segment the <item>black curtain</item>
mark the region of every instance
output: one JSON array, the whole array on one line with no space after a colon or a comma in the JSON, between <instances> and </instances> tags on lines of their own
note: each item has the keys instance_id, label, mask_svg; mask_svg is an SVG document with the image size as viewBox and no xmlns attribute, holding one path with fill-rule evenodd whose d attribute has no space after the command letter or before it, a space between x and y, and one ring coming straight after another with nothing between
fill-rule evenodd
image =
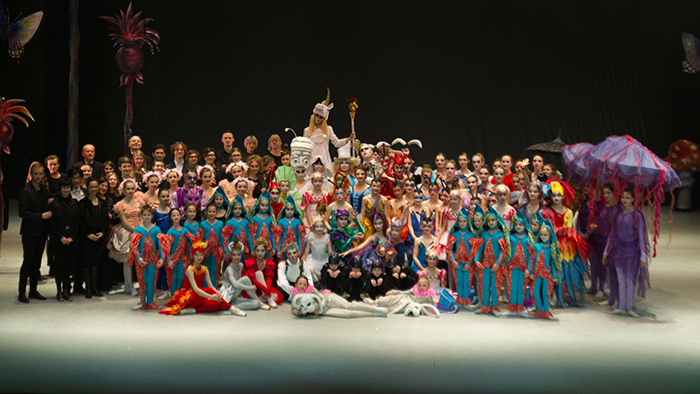
<instances>
[{"instance_id":1,"label":"black curtain","mask_svg":"<svg viewBox=\"0 0 700 394\"><path fill-rule=\"evenodd\" d=\"M610 135L630 134L664 158L669 144L681 138L697 139L700 76L682 73L680 63L684 57L680 36L684 30L700 36L700 2L667 0L598 2L446 1L297 1L293 2L219 1L204 0L192 3L134 0L134 9L155 20L148 25L161 33L161 51L153 55L147 52L142 70L146 84L134 86L134 132L142 137L148 154L154 144L183 140L192 148L219 147L221 131L231 129L240 147L246 134L258 135L263 150L268 136L290 126L300 133L307 124L314 104L323 99L328 85L335 105L329 121L341 138L351 131L345 99L354 96L360 100L356 121L358 138L363 141L421 138L424 150L412 149L418 162L431 162L439 150L454 159L461 151L484 153L488 162L505 153L524 158L526 146L560 137L567 143L586 141L596 143ZM4 54L0 58L0 92L6 97L23 97L37 120L28 130L18 125L11 156L4 158L7 194L16 193L31 161L54 152L65 158L68 69L68 4L66 0L3 1L13 15L44 9L45 19L18 66ZM127 9L128 1L81 1L80 6L80 143L95 143L99 160L117 160L122 150L125 89L118 87L119 75L106 21L97 18Z\"/></svg>"}]
</instances>

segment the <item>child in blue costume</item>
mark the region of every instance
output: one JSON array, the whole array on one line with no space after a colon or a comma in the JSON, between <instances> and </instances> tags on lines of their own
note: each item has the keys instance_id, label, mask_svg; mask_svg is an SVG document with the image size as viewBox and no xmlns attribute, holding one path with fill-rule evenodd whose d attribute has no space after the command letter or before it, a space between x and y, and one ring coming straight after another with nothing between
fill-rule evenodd
<instances>
[{"instance_id":1,"label":"child in blue costume","mask_svg":"<svg viewBox=\"0 0 700 394\"><path fill-rule=\"evenodd\" d=\"M141 309L158 309L158 305L154 303L155 284L158 270L163 265L163 256L157 236L161 233L159 228L152 223L153 213L153 209L148 205L144 205L141 209L140 213L142 221L134 230L131 241L131 250L129 256L129 263L136 266L137 275L139 283L139 294L140 300L139 304L132 309L136 310Z\"/></svg>"},{"instance_id":2,"label":"child in blue costume","mask_svg":"<svg viewBox=\"0 0 700 394\"><path fill-rule=\"evenodd\" d=\"M422 235L415 241L413 252L413 260L412 267L416 274L421 271L426 267L426 253L428 249L436 243L437 239L432 233L433 225L431 217L423 217L421 221L420 227L422 231Z\"/></svg>"},{"instance_id":3,"label":"child in blue costume","mask_svg":"<svg viewBox=\"0 0 700 394\"><path fill-rule=\"evenodd\" d=\"M467 306L471 304L470 296L471 292L471 284L470 273L473 260L483 241L472 233L467 210L463 207L459 213L454 226L450 230L450 234L448 238L448 249L447 256L456 281L457 295L456 303L460 305Z\"/></svg>"},{"instance_id":4,"label":"child in blue costume","mask_svg":"<svg viewBox=\"0 0 700 394\"><path fill-rule=\"evenodd\" d=\"M152 222L160 229L162 234L167 233L170 224L169 217L171 201L170 190L163 188L159 188L157 192L159 203L159 205L154 209ZM157 299L169 299L171 295L166 269L159 270L156 285L156 290L164 290L163 294Z\"/></svg>"},{"instance_id":5,"label":"child in blue costume","mask_svg":"<svg viewBox=\"0 0 700 394\"><path fill-rule=\"evenodd\" d=\"M300 214L292 197L288 197L280 214L277 220L278 228L280 235L276 242L277 246L277 254L281 260L287 257L283 257L285 244L294 243L297 245L297 250L303 253L305 228L302 223L300 218Z\"/></svg>"},{"instance_id":6,"label":"child in blue costume","mask_svg":"<svg viewBox=\"0 0 700 394\"><path fill-rule=\"evenodd\" d=\"M188 204L188 205L184 207L185 217L185 221L183 225L184 230L191 234L192 238L188 237L187 240L187 250L191 249L192 245L191 239L197 238L202 239L202 236L199 223L196 220L198 209L196 205L192 204Z\"/></svg>"},{"instance_id":7,"label":"child in blue costume","mask_svg":"<svg viewBox=\"0 0 700 394\"><path fill-rule=\"evenodd\" d=\"M256 202L252 210L250 220L250 232L254 240L263 239L268 240L268 252L265 254L264 259L270 260L275 254L277 250L273 233L273 229L276 225L274 217L270 212L270 204L269 195L266 190L260 196Z\"/></svg>"},{"instance_id":8,"label":"child in blue costume","mask_svg":"<svg viewBox=\"0 0 700 394\"><path fill-rule=\"evenodd\" d=\"M525 277L529 278L532 271L535 254L535 242L529 227L525 214L521 211L517 211L516 215L513 218L513 228L514 232L510 234L511 251L507 260L508 268L506 280L507 295L509 300L508 311L504 315L509 316L531 317L525 312L524 301L526 289L525 284Z\"/></svg>"},{"instance_id":9,"label":"child in blue costume","mask_svg":"<svg viewBox=\"0 0 700 394\"><path fill-rule=\"evenodd\" d=\"M561 264L560 255L555 231L550 221L547 219L541 225L539 236L540 243L536 244L536 251L537 255L535 260L533 273L530 278L534 278L533 296L534 295L536 310L534 317L544 319L557 320L550 311L550 298L555 282L559 280L557 274L558 270L557 266Z\"/></svg>"},{"instance_id":10,"label":"child in blue costume","mask_svg":"<svg viewBox=\"0 0 700 394\"><path fill-rule=\"evenodd\" d=\"M244 245L242 260L249 258L253 248L253 239L250 233L250 223L247 217L247 213L240 196L235 196L231 202L227 216L229 219L226 223L223 234L224 241L227 245L229 239L236 239Z\"/></svg>"},{"instance_id":11,"label":"child in blue costume","mask_svg":"<svg viewBox=\"0 0 700 394\"><path fill-rule=\"evenodd\" d=\"M206 219L199 224L207 244L205 251L205 257L204 264L207 268L212 283L217 286L222 264L224 243L223 236L223 223L216 218L217 206L213 203L209 203L205 210L205 215ZM204 282L204 288L208 285Z\"/></svg>"},{"instance_id":12,"label":"child in blue costume","mask_svg":"<svg viewBox=\"0 0 700 394\"><path fill-rule=\"evenodd\" d=\"M223 188L219 186L217 186L214 193L209 200L208 203L209 204L213 203L217 208L216 215L216 219L222 222L224 225L228 219L229 207L230 203L228 197L227 197Z\"/></svg>"},{"instance_id":13,"label":"child in blue costume","mask_svg":"<svg viewBox=\"0 0 700 394\"><path fill-rule=\"evenodd\" d=\"M501 312L497 305L498 301L498 289L496 285L495 273L504 263L506 256L509 255L509 230L501 217L493 207L489 207L489 213L485 216L486 226L487 226L481 237L484 242L481 246L475 259L480 288L480 294L482 301L482 307L475 313L482 314L487 314L491 313L495 316L500 316Z\"/></svg>"},{"instance_id":14,"label":"child in blue costume","mask_svg":"<svg viewBox=\"0 0 700 394\"><path fill-rule=\"evenodd\" d=\"M181 225L181 221L182 217L180 211L176 208L171 208L169 216L170 226L165 234L158 235L162 252L165 257L167 279L171 294L178 290L182 284L184 279L184 273L189 264L188 239L191 241L195 239L186 228Z\"/></svg>"}]
</instances>

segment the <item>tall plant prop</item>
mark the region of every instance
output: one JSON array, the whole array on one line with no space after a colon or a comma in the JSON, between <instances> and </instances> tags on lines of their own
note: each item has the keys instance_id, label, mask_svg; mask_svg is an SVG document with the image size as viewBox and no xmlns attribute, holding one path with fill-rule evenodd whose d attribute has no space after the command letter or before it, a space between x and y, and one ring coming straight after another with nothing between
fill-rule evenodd
<instances>
[{"instance_id":1,"label":"tall plant prop","mask_svg":"<svg viewBox=\"0 0 700 394\"><path fill-rule=\"evenodd\" d=\"M153 55L156 50L160 51L158 46L160 38L156 30L144 26L154 20L150 18L141 18L142 11L133 15L131 2L126 12L122 11L115 18L107 16L99 17L113 24L110 28L115 32L109 34L115 46L119 46L116 56L117 65L123 73L120 77L120 87L125 85L126 114L124 124L124 153L128 152L128 141L132 134L131 125L133 121L133 110L132 95L133 81L144 85L144 78L140 71L144 63L144 54L142 48L144 44L148 45L150 51Z\"/></svg>"},{"instance_id":2,"label":"tall plant prop","mask_svg":"<svg viewBox=\"0 0 700 394\"><path fill-rule=\"evenodd\" d=\"M15 105L24 102L24 100L16 99L4 100L6 99L0 96L0 151L10 154L9 145L12 141L14 130L12 123L12 119L17 119L24 123L29 128L29 123L24 116L34 121L34 119L28 110L23 106ZM4 211L5 207L2 186L4 176L0 164L0 247L2 239L2 232L4 228Z\"/></svg>"}]
</instances>

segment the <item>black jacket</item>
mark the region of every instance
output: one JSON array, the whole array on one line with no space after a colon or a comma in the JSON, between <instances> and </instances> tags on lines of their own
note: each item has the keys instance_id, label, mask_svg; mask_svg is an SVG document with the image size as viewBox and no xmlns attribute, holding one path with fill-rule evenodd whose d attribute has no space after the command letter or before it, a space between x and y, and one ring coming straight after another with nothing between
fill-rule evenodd
<instances>
[{"instance_id":1,"label":"black jacket","mask_svg":"<svg viewBox=\"0 0 700 394\"><path fill-rule=\"evenodd\" d=\"M74 199L70 197L64 201L59 195L49 206L52 213L52 217L50 220L50 230L51 238L60 241L61 237L71 238L75 241L77 239L79 223L79 213L78 202Z\"/></svg>"},{"instance_id":2,"label":"black jacket","mask_svg":"<svg viewBox=\"0 0 700 394\"><path fill-rule=\"evenodd\" d=\"M343 274L343 267L341 266L338 267L339 273L336 278L331 277L329 273L328 274L329 264L327 263L322 267L321 274L320 285L321 289L327 289L334 293L339 295L343 295L344 290L345 286L345 278Z\"/></svg>"},{"instance_id":3,"label":"black jacket","mask_svg":"<svg viewBox=\"0 0 700 394\"><path fill-rule=\"evenodd\" d=\"M109 226L109 208L105 202L98 198L98 205L94 206L90 200L86 197L78 203L80 214L80 236L85 238L90 234L102 233L106 237L108 236Z\"/></svg>"},{"instance_id":4,"label":"black jacket","mask_svg":"<svg viewBox=\"0 0 700 394\"><path fill-rule=\"evenodd\" d=\"M18 200L18 209L19 215L22 220L19 234L34 237L43 236L47 234L48 224L48 220L43 220L41 216L44 212L48 211L48 207L49 191L46 185L42 183L39 191L35 190L31 182L19 191Z\"/></svg>"},{"instance_id":5,"label":"black jacket","mask_svg":"<svg viewBox=\"0 0 700 394\"><path fill-rule=\"evenodd\" d=\"M96 178L100 178L104 174L103 169L104 171L104 167L103 163L94 160L91 166L92 168L92 176ZM74 163L72 167L77 168L79 169L82 165L87 164L83 161L79 161L79 162Z\"/></svg>"},{"instance_id":6,"label":"black jacket","mask_svg":"<svg viewBox=\"0 0 700 394\"><path fill-rule=\"evenodd\" d=\"M373 300L379 297L385 296L387 292L391 289L389 281L386 275L382 274L380 277L376 277L370 273L366 281L365 290L364 292ZM372 278L376 281L383 280L379 286L373 286L371 282Z\"/></svg>"}]
</instances>

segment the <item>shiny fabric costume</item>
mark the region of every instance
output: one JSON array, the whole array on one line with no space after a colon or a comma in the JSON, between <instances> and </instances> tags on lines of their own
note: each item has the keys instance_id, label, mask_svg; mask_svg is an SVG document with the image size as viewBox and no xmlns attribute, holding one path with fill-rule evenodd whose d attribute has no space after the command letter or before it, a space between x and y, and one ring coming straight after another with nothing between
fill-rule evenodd
<instances>
[{"instance_id":1,"label":"shiny fabric costume","mask_svg":"<svg viewBox=\"0 0 700 394\"><path fill-rule=\"evenodd\" d=\"M217 301L202 297L195 292L189 280L185 280L179 290L176 291L166 306L159 311L160 314L169 315L175 315L185 308L191 308L195 309L196 313L205 313L232 308L230 304L223 300ZM205 280L204 278L207 273L207 268L203 265L198 269L193 265L187 268L192 271L198 288L208 294L215 294L216 290L213 288L203 288Z\"/></svg>"},{"instance_id":2,"label":"shiny fabric costume","mask_svg":"<svg viewBox=\"0 0 700 394\"><path fill-rule=\"evenodd\" d=\"M129 264L136 267L137 276L139 284L139 290L140 304L143 305L153 304L158 267L156 267L158 260L162 260L163 256L157 236L161 233L159 227L153 226L149 231L140 225L135 228L131 241L131 251L129 257ZM136 259L142 258L146 265L142 266Z\"/></svg>"}]
</instances>

